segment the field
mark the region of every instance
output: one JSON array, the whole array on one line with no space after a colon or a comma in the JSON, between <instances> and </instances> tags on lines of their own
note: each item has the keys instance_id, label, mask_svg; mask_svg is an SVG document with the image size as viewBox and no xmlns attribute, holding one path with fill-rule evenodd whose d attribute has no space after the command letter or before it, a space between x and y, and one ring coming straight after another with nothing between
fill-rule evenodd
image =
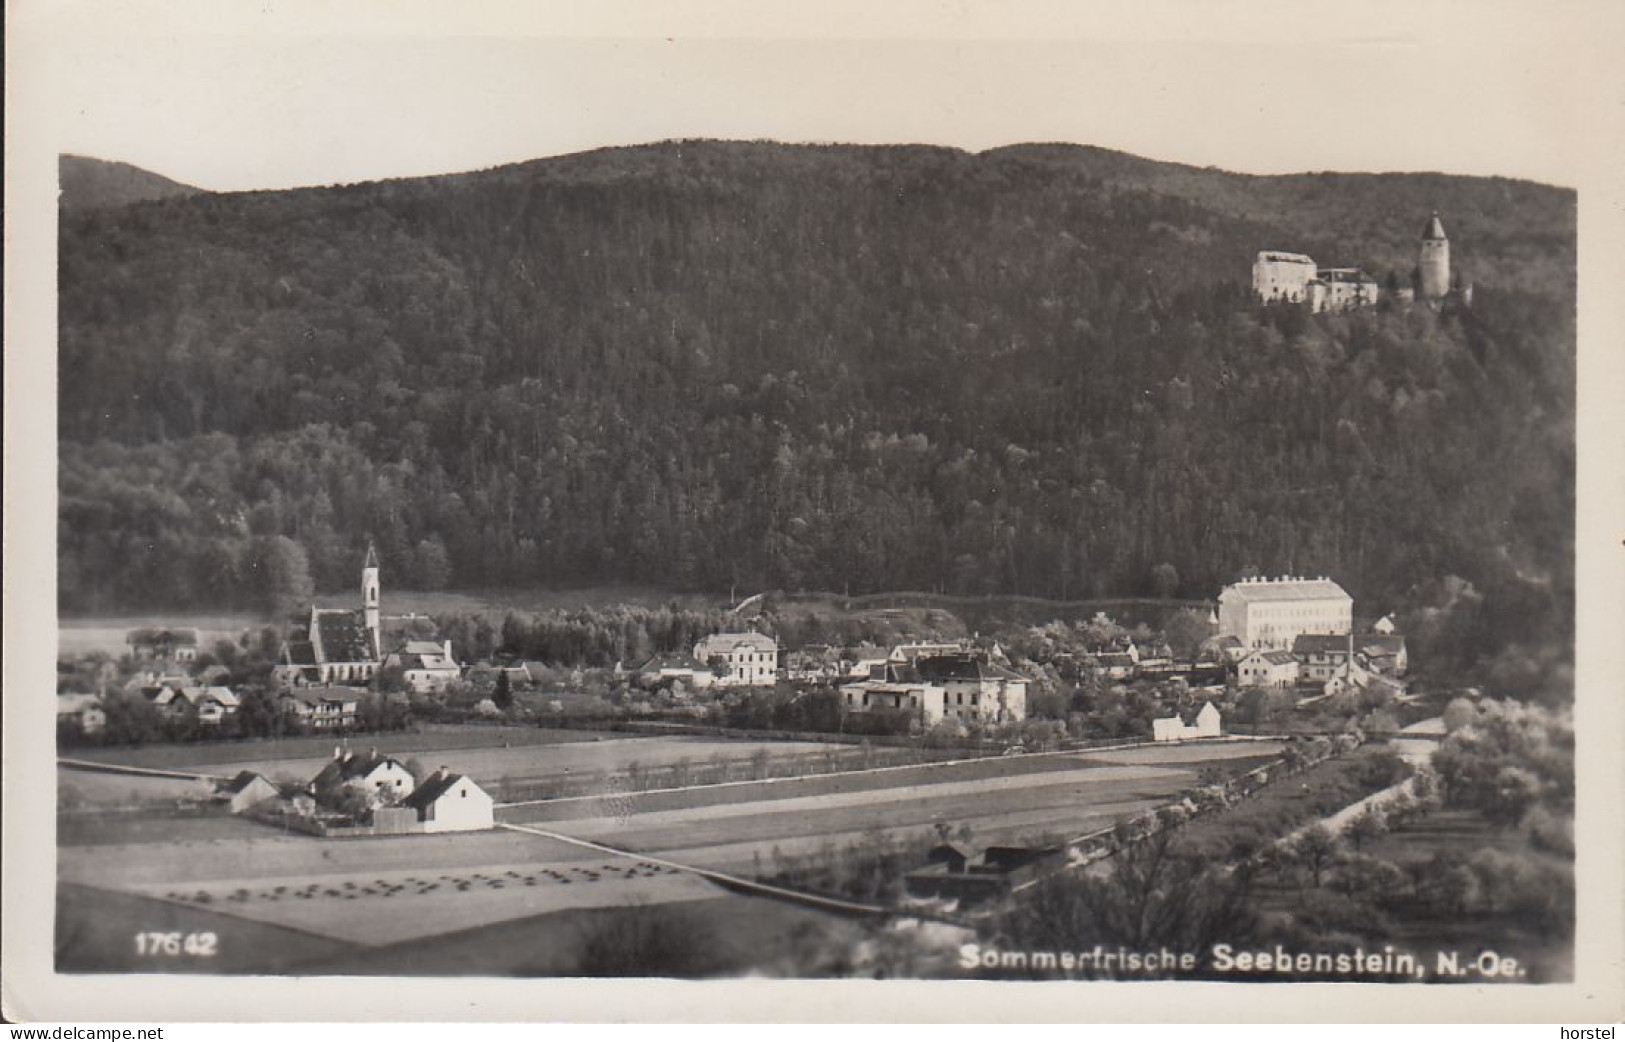
<instances>
[{"instance_id":1,"label":"field","mask_svg":"<svg viewBox=\"0 0 1625 1042\"><path fill-rule=\"evenodd\" d=\"M371 735L350 741L332 736L324 736L144 746L136 748L78 749L73 754L76 758L128 766L171 769L209 773L200 768L229 766L232 775L245 767L260 769L269 764L296 761L314 762L330 757L334 746L347 743L357 748L372 748L403 758L423 753L452 752L475 749L538 746L600 741L613 737L607 733L581 730L492 725L432 725L417 733Z\"/></svg>"},{"instance_id":2,"label":"field","mask_svg":"<svg viewBox=\"0 0 1625 1042\"><path fill-rule=\"evenodd\" d=\"M748 875L778 854L810 854L877 831L918 833L938 824L957 830L968 827L976 844L1076 834L1153 806L1192 784L1204 766L1239 771L1278 750L1265 743L1144 750L1144 764L1120 753L1104 764L1080 753L1016 757L550 803L501 810L500 817L633 851L621 858L529 833L502 830L473 834L324 841L220 816L60 815L58 878L76 898L60 906L60 933L77 968L127 968L130 940L119 933L125 921L182 921L201 916L228 946L262 945L270 967L323 961L335 968L376 965L355 952L373 952L403 972L461 972L436 943L433 963L423 963L424 939L448 937L453 952L474 937L497 938L501 966L532 966L550 931L564 930L573 944L586 925L640 906L697 910L708 923L734 915L744 901L697 876L639 860L638 853ZM652 753L693 756L713 745L748 748L755 744L661 738L481 751L557 756L631 745L647 763ZM86 949L110 944L108 966L96 967ZM559 957L526 972L556 972ZM821 921L823 916L797 908L798 920ZM737 944L732 925L722 935Z\"/></svg>"},{"instance_id":3,"label":"field","mask_svg":"<svg viewBox=\"0 0 1625 1042\"><path fill-rule=\"evenodd\" d=\"M206 649L219 639L236 640L244 630L269 624L261 613L183 613L156 615L65 617L58 620L58 656L69 657L101 652L116 656L128 651L127 634L132 629L149 627L194 628L198 630L202 647Z\"/></svg>"}]
</instances>

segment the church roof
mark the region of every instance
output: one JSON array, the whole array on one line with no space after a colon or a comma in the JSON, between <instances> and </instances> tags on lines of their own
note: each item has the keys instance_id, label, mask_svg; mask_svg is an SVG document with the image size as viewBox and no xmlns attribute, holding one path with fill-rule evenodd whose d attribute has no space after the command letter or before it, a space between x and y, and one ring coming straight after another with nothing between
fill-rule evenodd
<instances>
[{"instance_id":1,"label":"church roof","mask_svg":"<svg viewBox=\"0 0 1625 1042\"><path fill-rule=\"evenodd\" d=\"M370 569L379 567L378 561L375 548L373 544L369 543L364 564L364 568Z\"/></svg>"},{"instance_id":2,"label":"church roof","mask_svg":"<svg viewBox=\"0 0 1625 1042\"><path fill-rule=\"evenodd\" d=\"M372 640L361 613L355 611L321 609L313 614L313 627L317 632L311 634L312 642L319 651L319 661L326 663L368 662L375 660Z\"/></svg>"},{"instance_id":3,"label":"church roof","mask_svg":"<svg viewBox=\"0 0 1625 1042\"><path fill-rule=\"evenodd\" d=\"M1423 234L1423 239L1438 240L1443 240L1447 238L1438 215L1435 211L1431 216Z\"/></svg>"}]
</instances>

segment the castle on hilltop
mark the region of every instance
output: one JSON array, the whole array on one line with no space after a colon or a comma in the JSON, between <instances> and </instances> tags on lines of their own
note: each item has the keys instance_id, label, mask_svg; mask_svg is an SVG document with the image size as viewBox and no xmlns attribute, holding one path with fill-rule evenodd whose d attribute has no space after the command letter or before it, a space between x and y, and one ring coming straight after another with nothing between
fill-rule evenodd
<instances>
[{"instance_id":1,"label":"castle on hilltop","mask_svg":"<svg viewBox=\"0 0 1625 1042\"><path fill-rule=\"evenodd\" d=\"M1380 290L1376 280L1359 268L1320 268L1309 255L1266 249L1257 253L1252 270L1253 293L1265 303L1307 303L1314 312L1345 310L1377 304ZM1449 241L1436 211L1425 226L1419 245L1414 287L1396 289L1396 298L1406 304L1419 298L1434 305L1458 292L1452 289ZM1459 291L1460 301L1470 305L1472 290L1470 284Z\"/></svg>"}]
</instances>

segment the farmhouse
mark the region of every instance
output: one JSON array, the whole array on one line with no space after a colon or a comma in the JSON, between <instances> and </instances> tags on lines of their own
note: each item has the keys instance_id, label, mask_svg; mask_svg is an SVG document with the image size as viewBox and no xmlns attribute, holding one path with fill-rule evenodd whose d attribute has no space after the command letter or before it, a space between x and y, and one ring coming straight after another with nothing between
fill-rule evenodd
<instances>
[{"instance_id":1,"label":"farmhouse","mask_svg":"<svg viewBox=\"0 0 1625 1042\"><path fill-rule=\"evenodd\" d=\"M415 812L422 831L431 833L488 829L494 827L494 802L469 776L451 773L443 766L398 805Z\"/></svg>"},{"instance_id":2,"label":"farmhouse","mask_svg":"<svg viewBox=\"0 0 1625 1042\"><path fill-rule=\"evenodd\" d=\"M1289 688L1297 685L1300 675L1299 661L1289 652L1277 650L1258 650L1247 656L1238 664L1238 683L1243 687L1260 687Z\"/></svg>"},{"instance_id":3,"label":"farmhouse","mask_svg":"<svg viewBox=\"0 0 1625 1042\"><path fill-rule=\"evenodd\" d=\"M1300 634L1348 634L1352 628L1352 599L1337 583L1325 578L1282 577L1275 579L1244 579L1225 588L1219 596L1220 637L1234 636L1248 649L1288 649Z\"/></svg>"},{"instance_id":4,"label":"farmhouse","mask_svg":"<svg viewBox=\"0 0 1625 1042\"><path fill-rule=\"evenodd\" d=\"M181 662L195 661L199 653L199 634L195 628L160 628L144 627L129 631L125 639L136 659L150 660L154 659Z\"/></svg>"},{"instance_id":5,"label":"farmhouse","mask_svg":"<svg viewBox=\"0 0 1625 1042\"><path fill-rule=\"evenodd\" d=\"M366 692L359 689L335 686L311 686L286 692L281 696L280 705L284 712L303 725L319 730L346 729L355 726L360 696Z\"/></svg>"},{"instance_id":6,"label":"farmhouse","mask_svg":"<svg viewBox=\"0 0 1625 1042\"><path fill-rule=\"evenodd\" d=\"M323 792L345 788L362 792L376 805L394 803L413 791L416 783L410 771L399 761L391 757L380 755L376 749L370 749L366 754L350 753L339 747L335 747L334 756L312 780L310 788L320 796Z\"/></svg>"},{"instance_id":7,"label":"farmhouse","mask_svg":"<svg viewBox=\"0 0 1625 1042\"><path fill-rule=\"evenodd\" d=\"M232 813L240 814L269 800L277 799L280 794L279 788L267 778L254 771L244 770L217 790L217 796L227 804Z\"/></svg>"},{"instance_id":8,"label":"farmhouse","mask_svg":"<svg viewBox=\"0 0 1625 1042\"><path fill-rule=\"evenodd\" d=\"M1404 636L1391 632L1386 634L1376 633L1357 638L1357 652L1368 669L1381 675L1397 677L1405 674L1408 669L1408 655Z\"/></svg>"},{"instance_id":9,"label":"farmhouse","mask_svg":"<svg viewBox=\"0 0 1625 1042\"><path fill-rule=\"evenodd\" d=\"M1301 634L1293 640L1292 654L1300 664L1299 681L1321 683L1345 671L1351 656L1352 637L1345 635L1319 634Z\"/></svg>"},{"instance_id":10,"label":"farmhouse","mask_svg":"<svg viewBox=\"0 0 1625 1042\"><path fill-rule=\"evenodd\" d=\"M1193 722L1189 724L1178 714L1169 717L1152 719L1153 739L1158 742L1174 742L1223 736L1221 713L1210 702L1206 702L1195 716Z\"/></svg>"},{"instance_id":11,"label":"farmhouse","mask_svg":"<svg viewBox=\"0 0 1625 1042\"><path fill-rule=\"evenodd\" d=\"M708 665L716 675L715 685L722 687L755 686L773 686L777 680L779 646L773 638L756 632L714 634L703 639L694 646L692 656L697 663Z\"/></svg>"},{"instance_id":12,"label":"farmhouse","mask_svg":"<svg viewBox=\"0 0 1625 1042\"><path fill-rule=\"evenodd\" d=\"M693 656L682 654L658 654L636 667L634 672L642 684L653 687L668 681L679 680L693 688L709 688L716 678L711 669L696 661Z\"/></svg>"},{"instance_id":13,"label":"farmhouse","mask_svg":"<svg viewBox=\"0 0 1625 1042\"><path fill-rule=\"evenodd\" d=\"M69 693L57 695L57 719L59 724L69 724L77 727L84 734L95 734L104 729L106 722L106 715L100 700L96 695L81 693Z\"/></svg>"},{"instance_id":14,"label":"farmhouse","mask_svg":"<svg viewBox=\"0 0 1625 1042\"><path fill-rule=\"evenodd\" d=\"M401 648L385 657L382 666L402 669L407 687L418 693L429 693L443 690L447 685L461 677L463 669L454 657L450 639L443 642L409 640Z\"/></svg>"}]
</instances>

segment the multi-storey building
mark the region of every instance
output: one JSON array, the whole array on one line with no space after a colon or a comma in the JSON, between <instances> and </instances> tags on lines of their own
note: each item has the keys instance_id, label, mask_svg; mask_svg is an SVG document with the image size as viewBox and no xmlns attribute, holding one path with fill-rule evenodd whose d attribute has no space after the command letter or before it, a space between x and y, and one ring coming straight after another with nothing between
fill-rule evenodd
<instances>
[{"instance_id":1,"label":"multi-storey building","mask_svg":"<svg viewBox=\"0 0 1625 1042\"><path fill-rule=\"evenodd\" d=\"M1337 583L1325 578L1280 577L1244 579L1225 588L1219 596L1219 637L1234 636L1248 649L1289 649L1301 634L1348 634L1352 627L1352 599Z\"/></svg>"}]
</instances>

